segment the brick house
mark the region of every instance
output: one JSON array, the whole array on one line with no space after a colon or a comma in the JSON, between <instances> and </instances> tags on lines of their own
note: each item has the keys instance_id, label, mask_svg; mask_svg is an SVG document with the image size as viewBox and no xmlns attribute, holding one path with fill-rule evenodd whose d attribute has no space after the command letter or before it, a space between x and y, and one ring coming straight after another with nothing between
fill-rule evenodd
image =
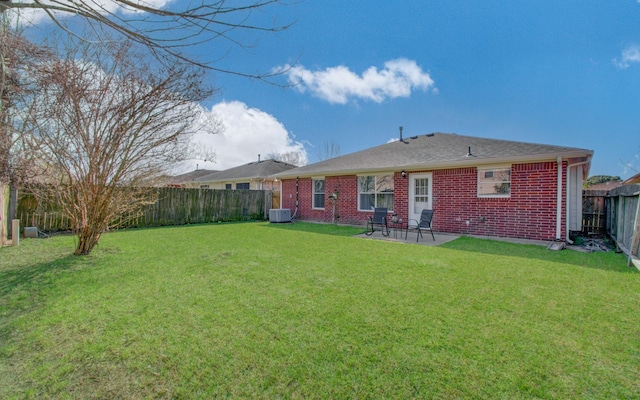
<instances>
[{"instance_id":1,"label":"brick house","mask_svg":"<svg viewBox=\"0 0 640 400\"><path fill-rule=\"evenodd\" d=\"M335 206L338 223L364 225L375 207L384 207L404 220L418 220L422 209L434 209L433 228L437 232L548 240L566 240L570 231L581 230L582 182L588 175L593 151L577 148L517 142L441 133L434 133L399 140L357 152L282 172L274 176L281 181L282 208L288 208L301 220L333 222Z\"/></svg>"}]
</instances>

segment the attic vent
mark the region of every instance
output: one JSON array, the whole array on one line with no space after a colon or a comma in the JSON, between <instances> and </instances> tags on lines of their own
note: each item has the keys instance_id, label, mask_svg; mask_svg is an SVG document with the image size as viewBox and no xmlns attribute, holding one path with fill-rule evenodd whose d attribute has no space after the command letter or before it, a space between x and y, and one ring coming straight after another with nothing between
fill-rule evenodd
<instances>
[{"instance_id":1,"label":"attic vent","mask_svg":"<svg viewBox=\"0 0 640 400\"><path fill-rule=\"evenodd\" d=\"M434 137L435 136L434 133L430 133L428 134L424 135L427 137Z\"/></svg>"},{"instance_id":2,"label":"attic vent","mask_svg":"<svg viewBox=\"0 0 640 400\"><path fill-rule=\"evenodd\" d=\"M419 136L415 136L411 137L411 139L417 139L418 137Z\"/></svg>"}]
</instances>

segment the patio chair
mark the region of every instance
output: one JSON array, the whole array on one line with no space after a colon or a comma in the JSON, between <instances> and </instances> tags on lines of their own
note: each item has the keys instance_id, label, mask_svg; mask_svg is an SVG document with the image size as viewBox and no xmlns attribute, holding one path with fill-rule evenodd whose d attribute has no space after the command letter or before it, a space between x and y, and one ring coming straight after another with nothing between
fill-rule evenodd
<instances>
[{"instance_id":1,"label":"patio chair","mask_svg":"<svg viewBox=\"0 0 640 400\"><path fill-rule=\"evenodd\" d=\"M376 230L380 230L383 236L389 236L390 232L389 231L387 220L387 208L375 208L373 216L370 216L367 222L367 228L365 234L369 236L373 234Z\"/></svg>"},{"instance_id":2,"label":"patio chair","mask_svg":"<svg viewBox=\"0 0 640 400\"><path fill-rule=\"evenodd\" d=\"M414 227L408 229L417 229L416 241L417 243L422 236L422 231L430 231L433 239L435 242L435 239L432 228L433 210L424 209L421 213L421 217L419 222L412 220L418 224Z\"/></svg>"}]
</instances>

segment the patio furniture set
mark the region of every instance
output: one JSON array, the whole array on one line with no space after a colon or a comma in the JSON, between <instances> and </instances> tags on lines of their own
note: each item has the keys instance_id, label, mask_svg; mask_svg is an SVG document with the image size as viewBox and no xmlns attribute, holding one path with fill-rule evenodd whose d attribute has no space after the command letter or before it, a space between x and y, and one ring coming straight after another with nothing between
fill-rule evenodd
<instances>
[{"instance_id":1,"label":"patio furniture set","mask_svg":"<svg viewBox=\"0 0 640 400\"><path fill-rule=\"evenodd\" d=\"M421 217L419 221L411 219L406 222L394 215L390 220L388 217L388 208L375 208L374 213L367 221L366 235L370 236L377 230L381 231L381 234L386 237L390 236L391 230L393 230L396 239L399 231L402 239L403 230L406 241L409 230L416 230L416 242L423 237L422 232L426 230L430 232L434 241L435 239L432 228L433 210L424 209L421 213Z\"/></svg>"}]
</instances>

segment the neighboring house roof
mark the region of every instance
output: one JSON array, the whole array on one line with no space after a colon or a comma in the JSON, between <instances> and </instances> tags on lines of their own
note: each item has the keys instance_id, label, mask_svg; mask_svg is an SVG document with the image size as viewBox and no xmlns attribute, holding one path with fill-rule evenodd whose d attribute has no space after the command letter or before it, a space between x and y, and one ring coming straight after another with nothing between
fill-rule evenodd
<instances>
[{"instance_id":1,"label":"neighboring house roof","mask_svg":"<svg viewBox=\"0 0 640 400\"><path fill-rule=\"evenodd\" d=\"M214 173L202 176L194 180L196 182L222 182L257 179L263 179L290 169L296 168L295 165L290 164L274 160L263 160L261 161L253 162L236 167Z\"/></svg>"},{"instance_id":2,"label":"neighboring house roof","mask_svg":"<svg viewBox=\"0 0 640 400\"><path fill-rule=\"evenodd\" d=\"M637 174L631 177L623 182L625 184L639 184L640 182L640 173Z\"/></svg>"},{"instance_id":3,"label":"neighboring house roof","mask_svg":"<svg viewBox=\"0 0 640 400\"><path fill-rule=\"evenodd\" d=\"M616 181L611 181L603 182L586 187L585 190L611 190L615 188L619 187L623 185L623 182L619 180L614 180Z\"/></svg>"},{"instance_id":4,"label":"neighboring house roof","mask_svg":"<svg viewBox=\"0 0 640 400\"><path fill-rule=\"evenodd\" d=\"M218 171L214 170L201 170L196 170L182 174L173 176L166 175L158 179L152 183L152 186L172 186L181 187L185 184L191 182L195 179L200 176L207 175Z\"/></svg>"},{"instance_id":5,"label":"neighboring house roof","mask_svg":"<svg viewBox=\"0 0 640 400\"><path fill-rule=\"evenodd\" d=\"M200 177L214 173L218 172L220 171L203 169L199 169L190 172L175 176L170 178L170 184L179 184L192 182L196 179Z\"/></svg>"},{"instance_id":6,"label":"neighboring house roof","mask_svg":"<svg viewBox=\"0 0 640 400\"><path fill-rule=\"evenodd\" d=\"M413 170L420 169L433 169L519 162L531 162L545 160L554 160L558 157L583 161L589 161L594 151L578 148L518 142L442 133L432 133L403 139L360 151L283 172L275 176L279 178L307 177L325 175L335 175L356 174L366 172L379 172L403 169Z\"/></svg>"}]
</instances>

